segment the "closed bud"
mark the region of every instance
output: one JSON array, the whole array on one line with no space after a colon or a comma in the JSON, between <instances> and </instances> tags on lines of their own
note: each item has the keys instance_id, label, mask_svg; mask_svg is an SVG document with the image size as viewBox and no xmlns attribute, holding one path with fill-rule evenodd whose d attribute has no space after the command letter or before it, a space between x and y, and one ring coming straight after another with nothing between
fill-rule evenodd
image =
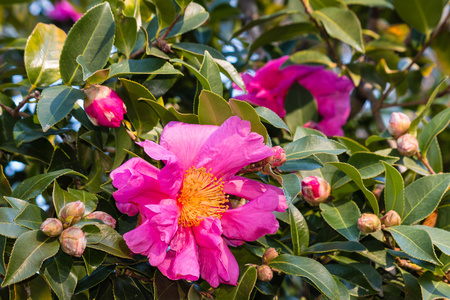
<instances>
[{"instance_id":1,"label":"closed bud","mask_svg":"<svg viewBox=\"0 0 450 300\"><path fill-rule=\"evenodd\" d=\"M363 213L359 219L358 218L357 225L358 229L363 233L371 233L377 231L381 229L381 223L379 218L374 214L368 213Z\"/></svg>"},{"instance_id":2,"label":"closed bud","mask_svg":"<svg viewBox=\"0 0 450 300\"><path fill-rule=\"evenodd\" d=\"M105 212L101 211L94 211L85 218L90 219L97 219L101 221L106 225L112 227L110 228L115 228L116 224L116 221L112 216Z\"/></svg>"},{"instance_id":3,"label":"closed bud","mask_svg":"<svg viewBox=\"0 0 450 300\"><path fill-rule=\"evenodd\" d=\"M279 256L279 253L275 250L277 249L272 248L268 248L265 252L262 258L262 263L264 264L268 264L274 259Z\"/></svg>"},{"instance_id":4,"label":"closed bud","mask_svg":"<svg viewBox=\"0 0 450 300\"><path fill-rule=\"evenodd\" d=\"M396 112L392 113L389 120L388 129L389 133L396 139L397 139L408 131L411 123L410 119L404 114L400 112Z\"/></svg>"},{"instance_id":5,"label":"closed bud","mask_svg":"<svg viewBox=\"0 0 450 300\"><path fill-rule=\"evenodd\" d=\"M96 85L90 85L85 91L87 97L84 101L84 108L87 115L93 124L97 126L102 126L114 128L119 127L123 119L124 114L127 112L126 107L122 100L116 92L106 86Z\"/></svg>"},{"instance_id":6,"label":"closed bud","mask_svg":"<svg viewBox=\"0 0 450 300\"><path fill-rule=\"evenodd\" d=\"M384 227L389 227L396 226L401 224L401 218L397 212L393 210L391 210L385 214L380 220L382 225L386 226Z\"/></svg>"},{"instance_id":7,"label":"closed bud","mask_svg":"<svg viewBox=\"0 0 450 300\"><path fill-rule=\"evenodd\" d=\"M81 257L86 247L87 241L86 237L83 231L76 227L71 227L64 230L59 237L61 248L64 252L72 256Z\"/></svg>"},{"instance_id":8,"label":"closed bud","mask_svg":"<svg viewBox=\"0 0 450 300\"><path fill-rule=\"evenodd\" d=\"M273 272L269 266L264 264L257 267L257 274L258 280L265 282L272 280L273 276Z\"/></svg>"},{"instance_id":9,"label":"closed bud","mask_svg":"<svg viewBox=\"0 0 450 300\"><path fill-rule=\"evenodd\" d=\"M128 203L116 202L116 206L121 213L126 214L129 216L133 216L137 214L139 211L138 207L134 204L132 203Z\"/></svg>"},{"instance_id":10,"label":"closed bud","mask_svg":"<svg viewBox=\"0 0 450 300\"><path fill-rule=\"evenodd\" d=\"M301 187L303 198L310 204L317 207L321 203L325 202L328 198L331 191L331 187L328 182L324 178L314 176L310 176L303 179L301 183Z\"/></svg>"},{"instance_id":11,"label":"closed bud","mask_svg":"<svg viewBox=\"0 0 450 300\"><path fill-rule=\"evenodd\" d=\"M63 225L61 221L55 218L47 218L41 225L40 230L46 235L51 237L55 237L60 235L63 229Z\"/></svg>"},{"instance_id":12,"label":"closed bud","mask_svg":"<svg viewBox=\"0 0 450 300\"><path fill-rule=\"evenodd\" d=\"M397 141L397 149L398 151L401 155L409 157L414 155L418 150L419 146L416 137L410 134L405 134L400 137Z\"/></svg>"},{"instance_id":13,"label":"closed bud","mask_svg":"<svg viewBox=\"0 0 450 300\"><path fill-rule=\"evenodd\" d=\"M273 167L279 167L283 165L286 161L286 156L285 152L283 148L279 146L275 146L271 148L274 154L274 155L271 156L265 159L265 163L268 164L269 164Z\"/></svg>"},{"instance_id":14,"label":"closed bud","mask_svg":"<svg viewBox=\"0 0 450 300\"><path fill-rule=\"evenodd\" d=\"M59 215L59 219L63 222L64 228L66 228L79 222L84 215L85 213L85 206L83 202L79 201L74 201L76 202L71 202L65 205L61 210Z\"/></svg>"}]
</instances>

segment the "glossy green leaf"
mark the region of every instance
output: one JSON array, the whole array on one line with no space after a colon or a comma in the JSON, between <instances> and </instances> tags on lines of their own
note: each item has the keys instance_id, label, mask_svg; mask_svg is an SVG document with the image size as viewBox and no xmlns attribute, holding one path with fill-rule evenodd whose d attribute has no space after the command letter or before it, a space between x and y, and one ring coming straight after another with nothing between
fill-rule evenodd
<instances>
[{"instance_id":1,"label":"glossy green leaf","mask_svg":"<svg viewBox=\"0 0 450 300\"><path fill-rule=\"evenodd\" d=\"M358 152L370 152L370 150L364 146L353 140L347 137L337 137L338 141L342 144L347 148L350 155L352 155Z\"/></svg>"},{"instance_id":2,"label":"glossy green leaf","mask_svg":"<svg viewBox=\"0 0 450 300\"><path fill-rule=\"evenodd\" d=\"M340 300L350 300L350 294L347 288L338 278L334 278L339 290L340 298Z\"/></svg>"},{"instance_id":3,"label":"glossy green leaf","mask_svg":"<svg viewBox=\"0 0 450 300\"><path fill-rule=\"evenodd\" d=\"M94 194L87 192L83 190L68 189L68 192L61 189L57 181L55 181L52 196L55 209L57 215L59 216L60 210L67 204L71 202L80 201L84 203L85 207L85 213L86 215L90 213L95 210L98 201L96 196Z\"/></svg>"},{"instance_id":4,"label":"glossy green leaf","mask_svg":"<svg viewBox=\"0 0 450 300\"><path fill-rule=\"evenodd\" d=\"M344 146L334 141L320 136L310 135L311 136L306 136L286 145L284 149L286 153L287 160L300 159L305 158L311 155L320 153L335 154L335 155L343 153L347 150Z\"/></svg>"},{"instance_id":5,"label":"glossy green leaf","mask_svg":"<svg viewBox=\"0 0 450 300\"><path fill-rule=\"evenodd\" d=\"M448 108L438 114L427 124L426 124L418 137L419 147L420 151L423 156L426 156L428 150L432 142L438 134L442 132L448 126L450 122L450 108Z\"/></svg>"},{"instance_id":6,"label":"glossy green leaf","mask_svg":"<svg viewBox=\"0 0 450 300\"><path fill-rule=\"evenodd\" d=\"M350 295L357 296L367 296L375 294L379 292L373 288L367 277L358 269L349 264L328 264L325 266L328 271L342 281L349 291Z\"/></svg>"},{"instance_id":7,"label":"glossy green leaf","mask_svg":"<svg viewBox=\"0 0 450 300\"><path fill-rule=\"evenodd\" d=\"M4 236L0 235L0 274L4 276L6 273L6 267L4 257L5 247L6 249L7 238Z\"/></svg>"},{"instance_id":8,"label":"glossy green leaf","mask_svg":"<svg viewBox=\"0 0 450 300\"><path fill-rule=\"evenodd\" d=\"M358 252L367 251L367 250L364 246L357 242L353 241L350 241L346 242L331 242L314 244L314 245L308 248L303 252L308 253L323 253L339 251L350 252Z\"/></svg>"},{"instance_id":9,"label":"glossy green leaf","mask_svg":"<svg viewBox=\"0 0 450 300\"><path fill-rule=\"evenodd\" d=\"M122 236L109 226L100 224L102 225L98 225L101 231L103 237L98 244L89 244L88 247L94 249L100 250L118 257L127 258L131 259L130 251L127 246Z\"/></svg>"},{"instance_id":10,"label":"glossy green leaf","mask_svg":"<svg viewBox=\"0 0 450 300\"><path fill-rule=\"evenodd\" d=\"M148 59L137 60L131 59L123 61L119 63L112 64L110 69L109 78L127 75L157 74L183 74L174 68L171 64L164 60L157 58L146 58Z\"/></svg>"},{"instance_id":11,"label":"glossy green leaf","mask_svg":"<svg viewBox=\"0 0 450 300\"><path fill-rule=\"evenodd\" d=\"M82 16L71 29L68 34L63 48L61 53L60 66L61 77L66 85L74 85L83 83L83 75L80 66L76 61L78 56L82 55L85 66L90 70L94 72L103 68L108 60L114 39L115 26L113 17L108 1L93 7Z\"/></svg>"},{"instance_id":12,"label":"glossy green leaf","mask_svg":"<svg viewBox=\"0 0 450 300\"><path fill-rule=\"evenodd\" d=\"M205 10L203 6L192 1L186 8L184 14L176 23L171 30L167 37L168 38L178 36L185 33L193 30L205 23L209 16L209 13ZM163 35L167 29L166 27L165 29L161 30L160 35ZM163 2L166 0L157 0Z\"/></svg>"},{"instance_id":13,"label":"glossy green leaf","mask_svg":"<svg viewBox=\"0 0 450 300\"><path fill-rule=\"evenodd\" d=\"M291 233L293 248L294 255L300 255L304 253L308 247L309 243L309 232L308 225L305 219L299 210L295 206L291 204L289 207L289 217L291 229Z\"/></svg>"},{"instance_id":14,"label":"glossy green leaf","mask_svg":"<svg viewBox=\"0 0 450 300\"><path fill-rule=\"evenodd\" d=\"M193 0L175 0L178 5L183 9L187 7L192 1Z\"/></svg>"},{"instance_id":15,"label":"glossy green leaf","mask_svg":"<svg viewBox=\"0 0 450 300\"><path fill-rule=\"evenodd\" d=\"M407 186L405 189L405 209L402 218L402 224L407 225L415 223L425 218L435 210L450 184L450 174L438 174L421 178Z\"/></svg>"},{"instance_id":16,"label":"glossy green leaf","mask_svg":"<svg viewBox=\"0 0 450 300\"><path fill-rule=\"evenodd\" d=\"M222 97L223 95L223 86L222 81L220 75L219 69L217 65L212 57L207 50L206 52L205 50L204 58L201 66L199 71L207 80L210 85L211 89L211 91L218 95Z\"/></svg>"},{"instance_id":17,"label":"glossy green leaf","mask_svg":"<svg viewBox=\"0 0 450 300\"><path fill-rule=\"evenodd\" d=\"M422 292L422 300L430 300L434 299L447 298L450 294L450 285L447 283L445 283L430 272L426 272L419 278L419 282Z\"/></svg>"},{"instance_id":18,"label":"glossy green leaf","mask_svg":"<svg viewBox=\"0 0 450 300\"><path fill-rule=\"evenodd\" d=\"M320 162L318 158L314 156L310 156L310 157L302 159L296 160L290 160L285 162L282 166L278 167L278 169L284 172L291 172L300 170L305 171L309 171L318 169L323 167L324 165Z\"/></svg>"},{"instance_id":19,"label":"glossy green leaf","mask_svg":"<svg viewBox=\"0 0 450 300\"><path fill-rule=\"evenodd\" d=\"M394 8L392 4L388 1L390 0L341 0L348 5L354 5L352 4L358 5L362 5L372 7L384 7L392 9Z\"/></svg>"},{"instance_id":20,"label":"glossy green leaf","mask_svg":"<svg viewBox=\"0 0 450 300\"><path fill-rule=\"evenodd\" d=\"M288 205L290 205L301 191L301 183L299 177L294 173L288 173L290 174L285 174L281 175L283 183L283 191L287 201Z\"/></svg>"},{"instance_id":21,"label":"glossy green leaf","mask_svg":"<svg viewBox=\"0 0 450 300\"><path fill-rule=\"evenodd\" d=\"M361 214L357 205L353 201L347 200L340 200L340 201L328 203L321 203L320 207L322 215L326 222L334 229L350 241L358 242L359 238L360 232L357 226L357 222Z\"/></svg>"},{"instance_id":22,"label":"glossy green leaf","mask_svg":"<svg viewBox=\"0 0 450 300\"><path fill-rule=\"evenodd\" d=\"M175 7L172 2L173 1L157 0L151 0L151 2L155 5L156 9L157 17L158 18L159 30L170 25L174 20L176 14Z\"/></svg>"},{"instance_id":23,"label":"glossy green leaf","mask_svg":"<svg viewBox=\"0 0 450 300\"><path fill-rule=\"evenodd\" d=\"M39 230L35 230L24 233L16 240L11 256L6 275L2 283L2 287L21 281L34 275L40 268L44 260L55 255L59 249L59 243L57 239L47 236Z\"/></svg>"},{"instance_id":24,"label":"glossy green leaf","mask_svg":"<svg viewBox=\"0 0 450 300\"><path fill-rule=\"evenodd\" d=\"M321 52L314 50L303 50L293 54L289 56L289 59L285 61L281 67L281 69L285 68L292 65L311 64L319 64L324 65L330 68L336 67L336 64L325 54Z\"/></svg>"},{"instance_id":25,"label":"glossy green leaf","mask_svg":"<svg viewBox=\"0 0 450 300\"><path fill-rule=\"evenodd\" d=\"M311 281L318 290L331 299L339 299L339 292L337 284L331 275L321 263L309 258L283 254L271 261L269 265L270 266L287 274L291 275L304 277Z\"/></svg>"},{"instance_id":26,"label":"glossy green leaf","mask_svg":"<svg viewBox=\"0 0 450 300\"><path fill-rule=\"evenodd\" d=\"M132 143L131 139L125 128L121 126L121 127L114 129L115 135L115 146L116 152L114 158L114 162L112 168L113 169L115 169L120 166L127 155L127 150L131 149Z\"/></svg>"},{"instance_id":27,"label":"glossy green leaf","mask_svg":"<svg viewBox=\"0 0 450 300\"><path fill-rule=\"evenodd\" d=\"M135 299L137 300L144 299L144 295L131 277L124 275L121 275L112 277L113 287L113 291L115 299L119 299L128 300Z\"/></svg>"},{"instance_id":28,"label":"glossy green leaf","mask_svg":"<svg viewBox=\"0 0 450 300\"><path fill-rule=\"evenodd\" d=\"M104 252L97 250L89 248L86 248L82 256L86 266L86 270L88 275L91 275L93 271L95 271L103 262L104 261L107 254Z\"/></svg>"},{"instance_id":29,"label":"glossy green leaf","mask_svg":"<svg viewBox=\"0 0 450 300\"><path fill-rule=\"evenodd\" d=\"M4 171L3 166L0 166L0 197L3 201L3 196L10 196L12 192L10 184L4 173Z\"/></svg>"},{"instance_id":30,"label":"glossy green leaf","mask_svg":"<svg viewBox=\"0 0 450 300\"><path fill-rule=\"evenodd\" d=\"M332 162L328 163L334 166L338 168L338 169L342 171L354 181L364 194L366 197L375 214L378 215L379 213L378 201L377 200L373 193L366 188L362 179L361 175L357 169L351 165L346 163Z\"/></svg>"},{"instance_id":31,"label":"glossy green leaf","mask_svg":"<svg viewBox=\"0 0 450 300\"><path fill-rule=\"evenodd\" d=\"M258 114L263 122L270 124L275 127L277 128L284 129L290 133L290 131L288 127L285 123L276 113L269 109L261 106L262 107L256 107L255 110Z\"/></svg>"},{"instance_id":32,"label":"glossy green leaf","mask_svg":"<svg viewBox=\"0 0 450 300\"><path fill-rule=\"evenodd\" d=\"M96 286L107 278L114 271L115 267L115 265L102 265L93 272L90 276L86 276L79 280L77 286L76 284L75 294L77 294L89 289L92 287Z\"/></svg>"},{"instance_id":33,"label":"glossy green leaf","mask_svg":"<svg viewBox=\"0 0 450 300\"><path fill-rule=\"evenodd\" d=\"M174 107L169 107L168 110L171 113L180 121L185 123L192 124L199 124L198 117L196 114L181 113L174 109Z\"/></svg>"},{"instance_id":34,"label":"glossy green leaf","mask_svg":"<svg viewBox=\"0 0 450 300\"><path fill-rule=\"evenodd\" d=\"M298 83L294 83L290 88L286 96L284 105L286 112L284 119L291 131L294 131L298 126L302 126L311 121L317 121L317 103L313 95L304 87Z\"/></svg>"},{"instance_id":35,"label":"glossy green leaf","mask_svg":"<svg viewBox=\"0 0 450 300\"><path fill-rule=\"evenodd\" d=\"M164 126L168 123L172 121L178 121L178 119L174 114L159 103L155 101L149 100L145 100L152 108L158 116L159 117L161 122Z\"/></svg>"},{"instance_id":36,"label":"glossy green leaf","mask_svg":"<svg viewBox=\"0 0 450 300\"><path fill-rule=\"evenodd\" d=\"M397 212L401 216L403 213L405 205L404 192L404 186L403 179L399 171L385 162L383 162L385 169L385 177L386 179L384 193L385 208L386 212L393 210Z\"/></svg>"},{"instance_id":37,"label":"glossy green leaf","mask_svg":"<svg viewBox=\"0 0 450 300\"><path fill-rule=\"evenodd\" d=\"M86 96L84 92L80 90L65 86L55 86L44 90L41 98L38 103L37 108L37 114L43 130L45 132L67 115L71 110L78 99L82 99Z\"/></svg>"},{"instance_id":38,"label":"glossy green leaf","mask_svg":"<svg viewBox=\"0 0 450 300\"><path fill-rule=\"evenodd\" d=\"M24 55L25 66L30 84L34 87L48 86L61 78L59 67L59 60L66 36L65 32L52 24L48 24L38 23L28 39L27 42Z\"/></svg>"},{"instance_id":39,"label":"glossy green leaf","mask_svg":"<svg viewBox=\"0 0 450 300\"><path fill-rule=\"evenodd\" d=\"M405 252L415 258L436 264L440 265L441 264L437 257L436 257L431 239L427 232L423 230L416 227L401 225L387 228L385 229L390 232L394 238L399 247Z\"/></svg>"},{"instance_id":40,"label":"glossy green leaf","mask_svg":"<svg viewBox=\"0 0 450 300\"><path fill-rule=\"evenodd\" d=\"M446 230L422 225L415 225L414 228L418 228L426 231L429 235L430 236L433 243L435 245L444 253L448 255L450 255L450 232Z\"/></svg>"},{"instance_id":41,"label":"glossy green leaf","mask_svg":"<svg viewBox=\"0 0 450 300\"><path fill-rule=\"evenodd\" d=\"M408 272L400 268L399 270L401 271L405 286L405 297L412 300L422 300L420 286L417 278Z\"/></svg>"},{"instance_id":42,"label":"glossy green leaf","mask_svg":"<svg viewBox=\"0 0 450 300\"><path fill-rule=\"evenodd\" d=\"M242 299L249 299L257 279L257 272L255 266L248 266L241 269L239 273L240 274L237 286L225 285L221 285L219 289L215 293L217 300Z\"/></svg>"},{"instance_id":43,"label":"glossy green leaf","mask_svg":"<svg viewBox=\"0 0 450 300\"><path fill-rule=\"evenodd\" d=\"M263 124L262 124L258 115L254 108L249 104L247 102L234 99L229 99L229 105L234 115L235 115L244 120L250 121L251 125L251 131L260 134L264 139L264 143L266 143L268 134L266 129Z\"/></svg>"},{"instance_id":44,"label":"glossy green leaf","mask_svg":"<svg viewBox=\"0 0 450 300\"><path fill-rule=\"evenodd\" d=\"M31 142L40 138L50 135L55 135L67 132L69 129L56 130L50 129L45 132L42 131L42 127L39 123L35 123L34 118L30 117L31 118L24 118L20 120L15 124L13 132L14 138L17 146L19 146L23 143Z\"/></svg>"},{"instance_id":45,"label":"glossy green leaf","mask_svg":"<svg viewBox=\"0 0 450 300\"><path fill-rule=\"evenodd\" d=\"M223 122L233 115L230 107L228 103L220 96L212 92L205 90L200 93L199 100L199 108L198 112L199 118L199 123L202 124L216 125L220 126Z\"/></svg>"},{"instance_id":46,"label":"glossy green leaf","mask_svg":"<svg viewBox=\"0 0 450 300\"><path fill-rule=\"evenodd\" d=\"M72 261L72 257L68 255L61 251L59 251L57 255L45 261L41 268L40 272L45 280L58 297L59 299L64 300L71 300L78 280L74 270Z\"/></svg>"},{"instance_id":47,"label":"glossy green leaf","mask_svg":"<svg viewBox=\"0 0 450 300\"><path fill-rule=\"evenodd\" d=\"M84 184L84 188L88 191L92 193L100 193L102 190L101 185L106 182L109 178L106 173L110 171L113 163L111 157L102 151L93 148L92 153L93 154L92 158L95 163L93 164L88 176L88 180Z\"/></svg>"},{"instance_id":48,"label":"glossy green leaf","mask_svg":"<svg viewBox=\"0 0 450 300\"><path fill-rule=\"evenodd\" d=\"M392 1L396 11L404 21L421 32L425 34L429 34L434 28L438 23L441 17L444 6L444 2L441 0L432 0L428 1L416 0L394 0Z\"/></svg>"},{"instance_id":49,"label":"glossy green leaf","mask_svg":"<svg viewBox=\"0 0 450 300\"><path fill-rule=\"evenodd\" d=\"M16 223L14 220L21 210L15 208L1 207L0 210L0 235L5 236L11 238L17 238L24 233L28 231L28 229Z\"/></svg>"},{"instance_id":50,"label":"glossy green leaf","mask_svg":"<svg viewBox=\"0 0 450 300\"><path fill-rule=\"evenodd\" d=\"M170 62L175 63L180 63L191 71L201 84L204 89L211 91L211 86L207 78L199 72L196 68L189 64L185 62L180 59L171 59Z\"/></svg>"},{"instance_id":51,"label":"glossy green leaf","mask_svg":"<svg viewBox=\"0 0 450 300\"><path fill-rule=\"evenodd\" d=\"M325 29L330 36L350 45L356 49L357 51L364 52L364 48L362 36L362 31L360 21L353 11L336 7L327 7L322 9L312 12L313 17L321 21L325 28Z\"/></svg>"},{"instance_id":52,"label":"glossy green leaf","mask_svg":"<svg viewBox=\"0 0 450 300\"><path fill-rule=\"evenodd\" d=\"M114 44L119 51L125 54L126 58L129 58L132 52L136 42L138 29L136 19L132 17L124 17L116 23L115 32L115 37Z\"/></svg>"},{"instance_id":53,"label":"glossy green leaf","mask_svg":"<svg viewBox=\"0 0 450 300\"><path fill-rule=\"evenodd\" d=\"M37 205L29 204L15 217L14 221L19 224L23 226L33 230L37 230L41 228L40 227L43 221L47 218L47 214L39 207Z\"/></svg>"}]
</instances>

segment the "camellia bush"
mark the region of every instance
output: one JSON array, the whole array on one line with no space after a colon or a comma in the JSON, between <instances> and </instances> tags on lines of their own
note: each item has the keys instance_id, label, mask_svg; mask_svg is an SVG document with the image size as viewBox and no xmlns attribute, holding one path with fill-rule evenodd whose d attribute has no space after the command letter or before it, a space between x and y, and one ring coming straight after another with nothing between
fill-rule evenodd
<instances>
[{"instance_id":1,"label":"camellia bush","mask_svg":"<svg viewBox=\"0 0 450 300\"><path fill-rule=\"evenodd\" d=\"M447 0L308 0L252 1L162 0L56 1L1 0L0 27L0 299L6 299L331 299L438 299L450 297L450 131L450 56L450 6Z\"/></svg>"}]
</instances>

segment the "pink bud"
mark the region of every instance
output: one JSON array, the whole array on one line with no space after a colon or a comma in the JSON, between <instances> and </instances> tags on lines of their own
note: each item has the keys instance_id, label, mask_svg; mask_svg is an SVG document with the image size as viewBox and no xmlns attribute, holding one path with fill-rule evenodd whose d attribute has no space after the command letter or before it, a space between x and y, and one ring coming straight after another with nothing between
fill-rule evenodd
<instances>
[{"instance_id":1,"label":"pink bud","mask_svg":"<svg viewBox=\"0 0 450 300\"><path fill-rule=\"evenodd\" d=\"M269 266L264 264L257 267L257 275L259 280L265 282L272 280L273 276L273 272Z\"/></svg>"},{"instance_id":2,"label":"pink bud","mask_svg":"<svg viewBox=\"0 0 450 300\"><path fill-rule=\"evenodd\" d=\"M404 114L400 112L395 112L391 114L388 126L388 130L391 135L396 139L397 139L408 131L411 123L410 119Z\"/></svg>"},{"instance_id":3,"label":"pink bud","mask_svg":"<svg viewBox=\"0 0 450 300\"><path fill-rule=\"evenodd\" d=\"M324 178L314 176L310 176L303 179L301 183L302 191L303 198L310 204L314 206L318 206L321 203L325 202L328 198L331 192L331 188L328 182Z\"/></svg>"},{"instance_id":4,"label":"pink bud","mask_svg":"<svg viewBox=\"0 0 450 300\"><path fill-rule=\"evenodd\" d=\"M60 235L63 229L63 225L61 221L55 218L47 218L41 225L40 230L45 234L48 236L53 237Z\"/></svg>"},{"instance_id":5,"label":"pink bud","mask_svg":"<svg viewBox=\"0 0 450 300\"><path fill-rule=\"evenodd\" d=\"M409 157L414 155L418 150L419 146L416 137L410 134L405 134L400 137L397 141L397 149L398 151L401 155Z\"/></svg>"},{"instance_id":6,"label":"pink bud","mask_svg":"<svg viewBox=\"0 0 450 300\"><path fill-rule=\"evenodd\" d=\"M393 210L391 210L388 212L380 219L381 223L382 224L386 227L390 227L400 225L401 223L401 218L397 212Z\"/></svg>"},{"instance_id":7,"label":"pink bud","mask_svg":"<svg viewBox=\"0 0 450 300\"><path fill-rule=\"evenodd\" d=\"M63 231L59 237L61 248L64 252L70 255L77 257L81 257L86 247L87 241L86 237L83 231L76 227L69 227Z\"/></svg>"},{"instance_id":8,"label":"pink bud","mask_svg":"<svg viewBox=\"0 0 450 300\"><path fill-rule=\"evenodd\" d=\"M112 227L110 228L115 228L116 224L116 221L112 216L105 212L101 211L94 211L85 218L90 219L97 219L101 221L106 225Z\"/></svg>"},{"instance_id":9,"label":"pink bud","mask_svg":"<svg viewBox=\"0 0 450 300\"><path fill-rule=\"evenodd\" d=\"M279 253L275 250L277 249L272 248L268 248L265 252L262 258L262 263L264 264L268 264L274 259L279 256Z\"/></svg>"},{"instance_id":10,"label":"pink bud","mask_svg":"<svg viewBox=\"0 0 450 300\"><path fill-rule=\"evenodd\" d=\"M84 215L85 213L85 206L83 202L79 201L74 201L76 202L71 202L65 205L61 210L59 214L59 219L63 222L64 226L64 228L66 228L79 222Z\"/></svg>"},{"instance_id":11,"label":"pink bud","mask_svg":"<svg viewBox=\"0 0 450 300\"><path fill-rule=\"evenodd\" d=\"M129 216L133 216L137 214L139 211L138 207L135 204L131 203L127 203L117 202L116 200L116 205L118 209L121 213L126 214Z\"/></svg>"},{"instance_id":12,"label":"pink bud","mask_svg":"<svg viewBox=\"0 0 450 300\"><path fill-rule=\"evenodd\" d=\"M84 102L84 108L87 115L94 125L99 126L99 125L114 128L119 127L123 119L123 115L127 112L126 107L122 100L116 92L106 86L96 85L90 85L85 91L87 97Z\"/></svg>"},{"instance_id":13,"label":"pink bud","mask_svg":"<svg viewBox=\"0 0 450 300\"><path fill-rule=\"evenodd\" d=\"M286 156L285 152L283 148L279 146L275 146L271 148L274 154L274 155L271 156L265 159L265 163L268 164L269 164L273 167L279 167L283 165L286 161Z\"/></svg>"},{"instance_id":14,"label":"pink bud","mask_svg":"<svg viewBox=\"0 0 450 300\"><path fill-rule=\"evenodd\" d=\"M374 214L368 213L363 213L357 222L357 226L361 232L366 233L371 233L377 231L381 229L381 223L379 218Z\"/></svg>"}]
</instances>

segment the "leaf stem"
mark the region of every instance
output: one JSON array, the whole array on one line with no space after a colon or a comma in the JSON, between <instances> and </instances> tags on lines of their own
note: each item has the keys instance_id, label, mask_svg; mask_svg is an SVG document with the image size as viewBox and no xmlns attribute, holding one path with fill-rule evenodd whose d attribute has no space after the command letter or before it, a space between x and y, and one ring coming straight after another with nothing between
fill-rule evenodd
<instances>
[{"instance_id":1,"label":"leaf stem","mask_svg":"<svg viewBox=\"0 0 450 300\"><path fill-rule=\"evenodd\" d=\"M430 165L427 158L423 156L420 152L417 152L417 156L420 161L424 164L430 173L434 175L435 174L436 174L435 172Z\"/></svg>"}]
</instances>

